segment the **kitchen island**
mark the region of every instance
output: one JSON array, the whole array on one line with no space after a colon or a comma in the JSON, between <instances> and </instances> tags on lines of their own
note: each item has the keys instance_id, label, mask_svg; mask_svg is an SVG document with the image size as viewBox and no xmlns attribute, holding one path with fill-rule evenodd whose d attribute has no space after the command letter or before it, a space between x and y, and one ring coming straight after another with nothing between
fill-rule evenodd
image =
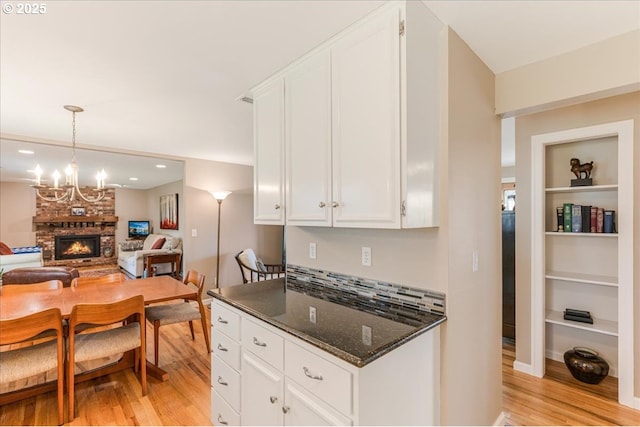
<instances>
[{"instance_id":1,"label":"kitchen island","mask_svg":"<svg viewBox=\"0 0 640 427\"><path fill-rule=\"evenodd\" d=\"M208 291L212 298L212 406L211 419L214 424L263 425L383 425L433 425L439 422L439 325L446 320L444 314L410 309L402 305L371 300L353 288L345 287L337 289L299 279L290 277Z\"/></svg>"}]
</instances>

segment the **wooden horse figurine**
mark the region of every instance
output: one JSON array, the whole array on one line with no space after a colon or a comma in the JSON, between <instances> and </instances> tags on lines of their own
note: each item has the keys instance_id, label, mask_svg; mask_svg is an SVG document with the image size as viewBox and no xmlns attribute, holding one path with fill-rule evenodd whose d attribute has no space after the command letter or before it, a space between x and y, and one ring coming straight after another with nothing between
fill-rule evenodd
<instances>
[{"instance_id":1,"label":"wooden horse figurine","mask_svg":"<svg viewBox=\"0 0 640 427\"><path fill-rule=\"evenodd\" d=\"M582 179L582 173L586 174L585 175L585 179L590 177L591 172L593 168L593 161L587 163L581 164L579 159L575 158L570 159L571 170L575 175L577 179Z\"/></svg>"}]
</instances>

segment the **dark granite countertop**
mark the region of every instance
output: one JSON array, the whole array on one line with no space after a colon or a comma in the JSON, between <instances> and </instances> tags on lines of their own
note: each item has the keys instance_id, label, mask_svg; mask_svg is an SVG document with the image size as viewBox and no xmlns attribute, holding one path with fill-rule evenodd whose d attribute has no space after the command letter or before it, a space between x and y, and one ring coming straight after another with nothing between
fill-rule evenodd
<instances>
[{"instance_id":1,"label":"dark granite countertop","mask_svg":"<svg viewBox=\"0 0 640 427\"><path fill-rule=\"evenodd\" d=\"M378 305L374 308L370 308L345 294L301 281L280 279L271 280L228 287L207 291L209 295L297 337L338 357L358 367L362 367L413 338L444 322L445 316L422 311L406 313L394 309L390 304L387 311ZM316 307L316 323L310 322L309 307Z\"/></svg>"}]
</instances>

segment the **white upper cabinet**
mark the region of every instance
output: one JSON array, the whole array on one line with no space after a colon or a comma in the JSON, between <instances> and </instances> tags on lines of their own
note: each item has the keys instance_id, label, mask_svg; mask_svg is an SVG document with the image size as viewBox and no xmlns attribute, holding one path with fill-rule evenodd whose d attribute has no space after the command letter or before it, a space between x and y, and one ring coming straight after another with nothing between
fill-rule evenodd
<instances>
[{"instance_id":1,"label":"white upper cabinet","mask_svg":"<svg viewBox=\"0 0 640 427\"><path fill-rule=\"evenodd\" d=\"M260 88L254 92L254 155L255 159L254 172L254 223L261 224L284 225L284 84L281 78Z\"/></svg>"},{"instance_id":2,"label":"white upper cabinet","mask_svg":"<svg viewBox=\"0 0 640 427\"><path fill-rule=\"evenodd\" d=\"M331 75L329 51L325 50L309 58L291 70L285 77L286 96L285 100L286 144L285 152L286 162L286 193L287 207L286 214L287 224L296 225L331 226Z\"/></svg>"},{"instance_id":3,"label":"white upper cabinet","mask_svg":"<svg viewBox=\"0 0 640 427\"><path fill-rule=\"evenodd\" d=\"M280 137L285 140L286 204L286 223L290 225L368 228L408 228L437 226L439 219L438 160L446 92L444 46L446 42L445 27L422 2L396 1L388 4L344 30L285 69L254 91L256 116L263 108L272 113L256 118L256 223L276 225L272 216L277 192L284 188L275 182L275 169L264 170L264 159ZM267 107L259 107L260 97L270 90L264 85L278 86L284 80L284 106L284 124L282 128L275 100L261 100ZM276 122L266 124L267 115Z\"/></svg>"},{"instance_id":4,"label":"white upper cabinet","mask_svg":"<svg viewBox=\"0 0 640 427\"><path fill-rule=\"evenodd\" d=\"M400 11L395 8L362 24L337 42L332 48L332 115L333 185L334 227L400 228L400 94L399 39Z\"/></svg>"}]
</instances>

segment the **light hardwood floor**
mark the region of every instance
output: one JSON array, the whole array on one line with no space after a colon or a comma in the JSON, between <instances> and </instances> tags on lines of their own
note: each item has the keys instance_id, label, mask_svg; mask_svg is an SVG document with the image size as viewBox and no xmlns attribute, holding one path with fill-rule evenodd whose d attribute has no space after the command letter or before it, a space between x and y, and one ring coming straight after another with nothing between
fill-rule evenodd
<instances>
[{"instance_id":1,"label":"light hardwood floor","mask_svg":"<svg viewBox=\"0 0 640 427\"><path fill-rule=\"evenodd\" d=\"M210 358L206 353L201 328L196 324L196 340L192 342L187 323L161 327L160 366L169 373L170 379L165 383L149 378L147 396L141 396L140 385L134 373L130 370L113 374L79 385L76 392L77 400L76 408L77 416L71 425L210 425ZM585 385L573 379L562 364L550 363L547 377L539 379L513 371L514 347L506 343L503 347L503 392L504 410L508 425L640 425L640 412L618 405L615 400L615 379L608 379L599 386ZM0 407L0 425L56 425L56 409L55 392L43 395ZM152 360L153 342L148 339L148 358ZM148 338L153 337L148 327Z\"/></svg>"}]
</instances>

